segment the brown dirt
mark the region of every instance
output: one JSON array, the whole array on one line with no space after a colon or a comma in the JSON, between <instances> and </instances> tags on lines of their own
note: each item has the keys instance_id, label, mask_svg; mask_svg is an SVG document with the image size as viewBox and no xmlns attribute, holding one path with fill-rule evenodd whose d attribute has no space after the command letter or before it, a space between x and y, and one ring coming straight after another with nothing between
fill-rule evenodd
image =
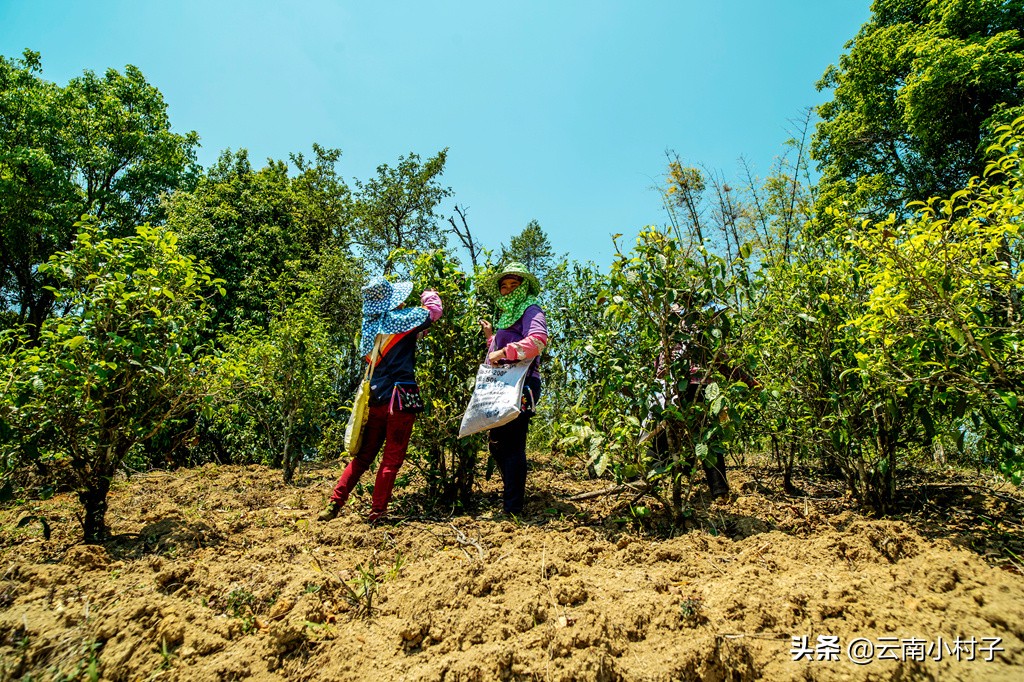
<instances>
[{"instance_id":1,"label":"brown dirt","mask_svg":"<svg viewBox=\"0 0 1024 682\"><path fill-rule=\"evenodd\" d=\"M81 546L72 495L0 509L0 679L205 680L495 680L742 680L1021 679L1024 675L1024 580L1013 558L1021 553L1021 506L1012 491L996 492L977 482L921 483L901 519L874 520L853 512L828 484L805 483L810 497L788 498L772 493L764 470L749 466L729 473L737 494L725 504L698 499L692 530L672 538L660 537L629 515L629 495L573 502L568 497L609 483L577 480L551 460L531 472L529 505L523 522L488 519L498 481L484 482L484 514L429 518L415 508L421 501L411 487L396 491L396 508L407 515L390 525L372 528L365 524L366 495L356 497L339 518L327 524L314 519L339 471L328 467L304 471L297 486L282 485L279 472L257 467L214 466L134 477L115 484L107 520L116 536L103 546ZM857 666L846 655L851 640L951 642L957 637L1002 640L992 662L945 654L942 661L880 660ZM839 637L840 661L793 661L793 637L807 636L812 649L819 635ZM36 521L18 528L18 520L35 513L49 518L54 535L46 542Z\"/></svg>"}]
</instances>

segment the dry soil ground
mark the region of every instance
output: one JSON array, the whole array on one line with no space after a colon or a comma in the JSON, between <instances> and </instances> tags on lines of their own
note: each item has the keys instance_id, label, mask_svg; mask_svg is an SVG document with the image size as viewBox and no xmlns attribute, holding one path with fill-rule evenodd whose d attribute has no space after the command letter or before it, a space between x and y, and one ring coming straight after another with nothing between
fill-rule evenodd
<instances>
[{"instance_id":1,"label":"dry soil ground","mask_svg":"<svg viewBox=\"0 0 1024 682\"><path fill-rule=\"evenodd\" d=\"M854 512L830 482L802 481L808 496L787 499L763 468L743 467L729 472L735 495L713 505L697 494L693 529L670 538L640 524L629 514L630 495L609 495L573 502L569 497L609 486L606 481L585 481L548 459L531 471L529 507L522 520L490 519L498 481L483 482L482 511L467 516L424 511L413 487L396 491L396 520L379 528L365 525L366 495L355 498L340 517L326 524L314 520L339 470L327 467L301 471L297 485L282 485L279 472L259 467L216 466L137 476L114 485L107 519L115 536L103 546L81 546L75 498L69 494L0 509L0 679L209 680L493 680L747 680L1024 679L1024 578L1014 557L1023 555L1020 491L953 476L919 482L902 516L877 521ZM47 517L54 533L44 541L39 523L17 524L32 513Z\"/></svg>"}]
</instances>

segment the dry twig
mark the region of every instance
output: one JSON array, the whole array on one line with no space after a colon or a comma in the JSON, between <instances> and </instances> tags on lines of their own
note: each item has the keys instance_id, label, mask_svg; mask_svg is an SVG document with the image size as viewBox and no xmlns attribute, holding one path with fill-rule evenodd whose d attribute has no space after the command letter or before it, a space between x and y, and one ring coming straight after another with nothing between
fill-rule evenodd
<instances>
[{"instance_id":1,"label":"dry twig","mask_svg":"<svg viewBox=\"0 0 1024 682\"><path fill-rule=\"evenodd\" d=\"M488 554L477 539L467 537L464 533L453 524L449 524L451 528L455 531L455 540L461 545L474 547L478 551L480 560L484 560Z\"/></svg>"},{"instance_id":2,"label":"dry twig","mask_svg":"<svg viewBox=\"0 0 1024 682\"><path fill-rule=\"evenodd\" d=\"M648 491L648 487L644 484L635 484L627 483L614 486L601 490L584 493L568 498L571 501L581 501L628 491L636 492L645 495Z\"/></svg>"}]
</instances>

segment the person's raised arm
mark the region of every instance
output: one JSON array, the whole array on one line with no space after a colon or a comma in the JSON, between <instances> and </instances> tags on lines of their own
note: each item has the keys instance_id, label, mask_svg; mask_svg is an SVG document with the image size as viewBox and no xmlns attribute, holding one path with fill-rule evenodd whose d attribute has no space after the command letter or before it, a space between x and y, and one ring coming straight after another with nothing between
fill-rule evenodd
<instances>
[{"instance_id":1,"label":"person's raised arm","mask_svg":"<svg viewBox=\"0 0 1024 682\"><path fill-rule=\"evenodd\" d=\"M426 289L421 294L421 303L428 311L429 319L433 322L440 318L443 312L443 306L439 295L434 289Z\"/></svg>"}]
</instances>

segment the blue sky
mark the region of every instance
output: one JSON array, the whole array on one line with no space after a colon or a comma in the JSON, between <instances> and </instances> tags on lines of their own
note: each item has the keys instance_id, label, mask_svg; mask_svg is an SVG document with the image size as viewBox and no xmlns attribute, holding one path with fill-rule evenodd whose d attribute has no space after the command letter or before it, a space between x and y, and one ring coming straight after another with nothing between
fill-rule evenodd
<instances>
[{"instance_id":1,"label":"blue sky","mask_svg":"<svg viewBox=\"0 0 1024 682\"><path fill-rule=\"evenodd\" d=\"M605 265L612 259L611 233L635 234L641 226L665 222L658 195L651 189L666 169L665 149L673 149L685 160L738 176L737 158L744 156L761 176L767 173L804 108L826 101L813 85L869 16L870 0L741 0L482 2L217 1L0 0L0 54L11 59L28 47L42 53L44 78L62 83L88 69L98 71L133 64L164 94L175 131L196 130L201 137L200 162L208 166L224 148L248 148L255 162L309 151L313 142L343 150L339 170L346 180L369 178L379 163L395 164L399 156L413 151L425 157L449 147L444 183L456 193L441 209L449 215L455 202L466 207L475 237L492 249L537 218L559 252Z\"/></svg>"}]
</instances>

